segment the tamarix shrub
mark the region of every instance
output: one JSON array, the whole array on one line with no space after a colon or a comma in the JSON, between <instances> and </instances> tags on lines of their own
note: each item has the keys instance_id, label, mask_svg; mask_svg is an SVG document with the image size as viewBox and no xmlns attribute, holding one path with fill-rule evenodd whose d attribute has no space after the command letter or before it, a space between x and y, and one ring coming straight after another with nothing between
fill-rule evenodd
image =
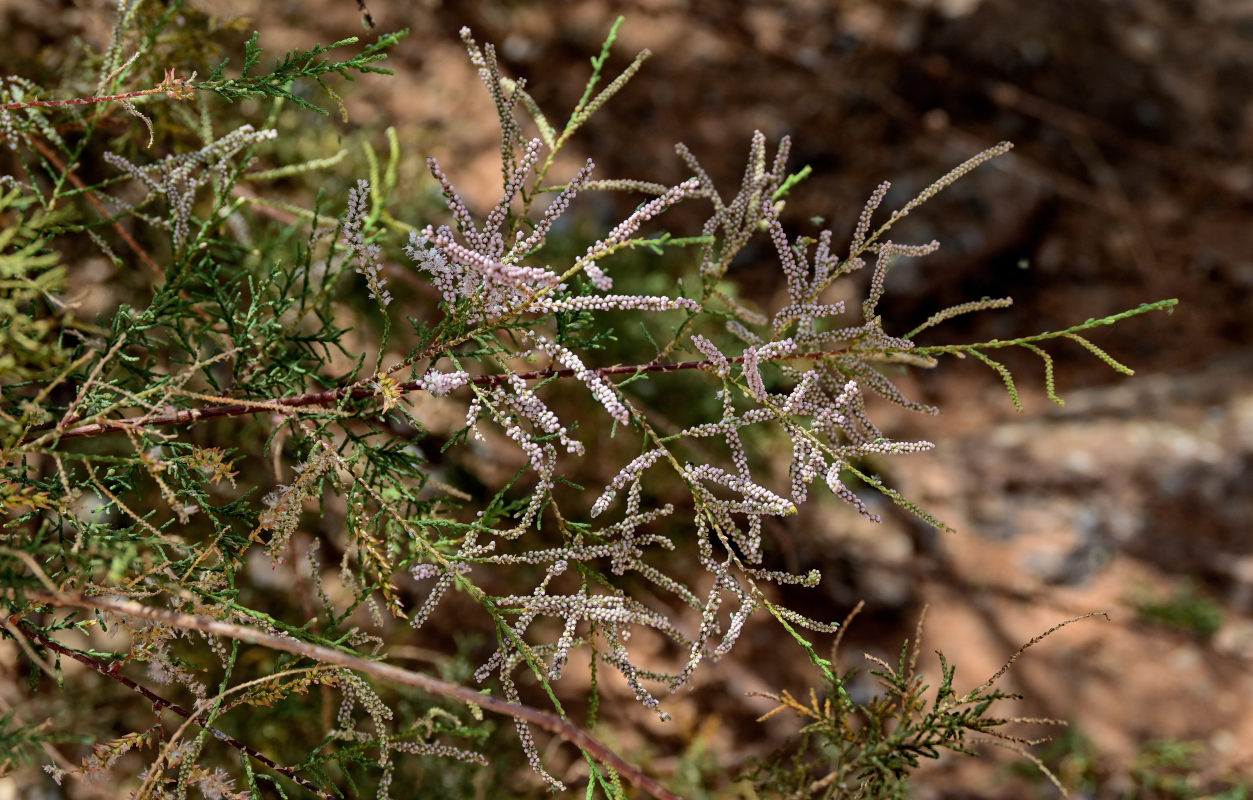
<instances>
[{"instance_id":1,"label":"tamarix shrub","mask_svg":"<svg viewBox=\"0 0 1253 800\"><path fill-rule=\"evenodd\" d=\"M500 117L502 189L497 204L479 215L454 187L460 166L427 159L432 195L406 196L397 177L408 154L389 130L389 155L310 152L317 92L339 78L385 79L380 63L404 32L285 54L267 72L256 34L238 64L193 65L210 22L182 7L122 1L107 49L77 51L55 84L15 75L0 80L4 173L0 178L0 494L6 514L0 548L6 661L0 763L29 795L133 798L507 796L552 787L625 798L629 783L656 797L675 797L669 779L607 744L628 717L607 687L618 680L663 724L672 693L701 683L703 663L731 657L746 625L782 625L826 692L805 703L783 690L774 699L808 721L796 745L751 771L758 795L897 797L920 758L966 748L973 733L1025 747L990 710L1000 673L966 696L956 693L946 664L934 700L924 700L915 640L896 665L878 664L885 695L861 705L806 636L836 632L835 619L810 619L772 600L767 584L817 585L823 575L774 569L767 520L788 518L803 503L845 503L877 522L865 495L879 493L932 525L942 525L875 475L876 460L927 451L931 442L895 440L870 418L867 395L931 414L893 382L904 368L932 369L943 355L973 356L997 371L1017 405L1017 388L995 351L1020 347L1042 358L1047 396L1057 401L1047 345L1069 338L1121 372L1130 372L1084 336L1091 329L1175 304L1171 299L1034 337L965 344L919 344L918 335L949 317L1009 306L1008 297L949 307L901 334L881 300L894 263L931 254L940 243L895 241L894 225L969 171L1009 151L1005 142L973 155L897 210L881 210L889 184L877 187L851 227L804 236L788 232L783 203L809 170L789 171L789 141L753 136L739 186L716 186L691 150L675 145L691 176L671 186L600 176L592 159L564 173L556 156L644 64L646 51L613 81L603 75L617 27L610 32L576 107L555 127L519 79L503 76L492 47L461 36ZM728 268L751 242L768 246L787 296L777 302L743 299ZM592 192L631 193L640 202L617 222L591 234L580 206ZM860 271L870 275L862 303L846 308L831 287ZM679 204L708 214L700 229L673 230L668 211ZM583 760L541 754L536 732L573 744ZM653 654L642 659L631 634L645 631ZM561 684L576 669L582 682L572 695Z\"/></svg>"}]
</instances>

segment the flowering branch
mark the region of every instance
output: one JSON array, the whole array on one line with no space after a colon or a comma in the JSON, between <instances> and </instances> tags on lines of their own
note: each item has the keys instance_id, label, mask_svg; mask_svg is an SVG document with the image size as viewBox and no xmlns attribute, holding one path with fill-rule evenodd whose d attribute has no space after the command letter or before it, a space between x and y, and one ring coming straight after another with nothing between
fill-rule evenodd
<instances>
[{"instance_id":1,"label":"flowering branch","mask_svg":"<svg viewBox=\"0 0 1253 800\"><path fill-rule=\"evenodd\" d=\"M522 754L539 778L560 791L532 737L532 723L577 746L589 765L588 794L624 795L620 774L656 798L675 796L592 736L602 694L597 669L613 669L662 721L661 694L690 686L698 666L728 654L754 613L767 608L837 692L839 680L795 626L830 634L835 626L774 604L761 584L816 586L823 574L770 569L768 526L795 513L820 486L873 522L880 518L851 480L939 528L947 527L862 466L863 458L926 452L931 442L892 440L866 411L870 397L923 413L939 413L896 387L897 366L933 367L942 355L973 359L995 370L1020 408L1013 378L997 351L1020 346L1042 359L1046 396L1059 403L1047 341L1068 338L1120 373L1131 371L1086 337L1090 329L1175 305L1172 299L1045 334L970 344L927 344L918 334L956 316L1009 305L1009 298L986 298L940 309L904 335L888 334L881 309L894 265L939 246L889 240L893 225L974 167L1009 150L1000 143L966 160L877 224L890 185L874 190L842 255L832 229L790 237L781 217L787 193L809 168L788 175L789 138L768 158L766 135L755 133L737 194L723 194L685 146L676 148L694 176L675 185L596 179L590 158L561 185L544 185L563 143L637 70L647 52L599 90L616 25L565 128L551 126L523 82L502 76L494 48L462 38L500 116L502 195L485 216L473 214L437 161L427 161L451 217L420 229L393 217L403 149L391 128L385 166L367 146L371 180L356 182L337 226L322 206L282 205L283 234L256 226L239 180L273 180L331 166L340 156L249 170L256 146L279 135L215 107L196 124L164 125L162 156L135 158L136 134L105 138L100 121L119 105L155 132L138 99L154 94L287 103L318 111L299 84L327 79L371 73L403 33L387 34L349 59L327 56L357 39L288 52L267 72L255 33L229 78L224 60L203 81L174 77L147 47L169 18L145 25L123 1L93 96L64 101L23 76L0 76L0 134L24 174L0 176L0 217L17 219L0 243L12 286L0 287L0 362L14 352L17 377L0 382L0 501L14 546L0 548L0 599L12 602L0 621L35 665L53 673L37 646L80 660L185 720L173 735L156 726L101 744L75 773L103 774L135 747L162 744L135 797L155 797L176 770L181 793L195 780L206 797L234 796L232 772L211 762L240 753L243 773L262 763L324 797L341 795L322 762L377 768L377 800L420 770L394 759L399 752L484 764L486 755L429 741L437 732L485 737L492 727L468 723L441 697L513 718ZM441 600L456 590L481 607L498 647L472 674L499 686L485 693L390 664L384 611L416 629L437 618L461 625ZM213 728L227 695L248 692L238 704L289 698L319 685L325 742L286 769ZM122 660L66 648L31 615L37 608L127 621L157 680L177 679L202 702L181 709L121 674ZM124 282L90 338L65 299L84 235L116 265L114 238L132 248L159 279ZM569 247L583 229L560 219L587 190L629 190L654 195L572 258ZM231 677L240 641L295 655L296 668L231 685L210 702L199 656L216 656ZM875 731L925 735L911 661L883 673L912 726L829 726L835 739L863 752ZM740 302L732 269L756 238L772 244L786 298ZM699 244L678 288L614 254ZM586 650L591 676L588 716L570 720L552 683ZM274 564L304 558L292 591L252 591L254 542ZM383 680L426 691L425 737L375 692ZM402 341L393 341L392 279L413 280L426 296ZM712 205L712 216L691 237L649 232L673 205ZM347 277L374 301L382 332L352 320L339 288ZM670 379L639 392L633 379L695 369L705 401L675 397ZM600 487L582 487L563 452L620 468ZM273 437L238 437L230 423L190 431L196 421L257 415ZM860 269L870 273L864 303L834 299L832 282ZM637 660L639 628L669 641L677 658ZM387 230L408 230L407 268L388 274ZM100 217L80 224L55 213L82 194ZM169 245L163 266L142 248L138 224ZM323 543L343 559L333 592L319 559ZM92 158L119 172L92 184L75 175ZM620 312L673 315L658 323L619 326ZM417 393L460 401L427 418ZM309 536L293 537L316 499L323 518ZM171 655L172 643L196 630L196 658ZM523 705L522 677L546 694L552 705ZM434 443L470 454L447 465L425 452ZM295 601L304 620L327 620L311 631L285 624ZM426 600L409 608L400 586L422 581ZM91 447L60 443L119 431L127 436ZM153 75L154 88L114 95L139 75ZM200 754L210 732L237 749ZM167 603L135 596L143 585L165 588ZM533 116L539 137L525 141L519 110ZM646 294L614 293L616 271ZM947 666L939 698L955 699ZM266 752L260 728L244 737ZM367 610L371 629L352 625ZM332 721L330 689L341 702Z\"/></svg>"},{"instance_id":2,"label":"flowering branch","mask_svg":"<svg viewBox=\"0 0 1253 800\"><path fill-rule=\"evenodd\" d=\"M287 397L265 402L247 401L193 409L166 414L153 414L116 420L106 420L65 430L59 435L60 440L90 437L148 426L183 425L211 419L244 416L278 407L282 410L308 406L329 407L346 398L359 399L379 395L381 389L359 382L347 387ZM1074 339L1090 349L1092 344L1075 335L1079 332L1114 323L1133 316L1159 310L1170 312L1177 303L1174 298L1139 306L1101 319L1091 319L1063 330L1047 332L1010 340L998 340L970 345L945 345L923 346L897 352L885 349L881 358L906 357L915 365L942 354L961 355L979 350L1029 345L1062 337ZM795 353L757 353L719 360L703 360L635 365L619 365L589 369L586 373L600 377L660 373L697 369L723 369L730 364L743 364L746 358L758 362L792 360L819 361L846 354L848 347L817 352ZM525 381L575 377L578 373L574 368L549 368L523 373L499 373L466 378L463 382L491 388L518 378ZM431 378L424 378L395 385L399 393L432 389ZM78 421L81 417L70 416L61 423L63 427ZM48 430L46 426L33 432Z\"/></svg>"},{"instance_id":3,"label":"flowering branch","mask_svg":"<svg viewBox=\"0 0 1253 800\"><path fill-rule=\"evenodd\" d=\"M165 414L154 414L115 420L106 420L65 430L59 435L60 440L89 437L150 426L184 425L211 419L244 416L278 408L283 411L303 407L330 407L346 398L359 399L379 395L380 391L374 387L355 384L348 387L294 396L263 402L250 401L198 408ZM663 364L619 365L589 369L585 372L601 377L715 368L716 364L708 359ZM576 370L572 368L548 368L524 373L498 373L468 378L464 382L491 388L516 379L524 381L576 377ZM785 353L769 356L758 354L758 361L793 359L820 360L845 353L843 349L811 353ZM396 385L399 393L430 389L430 380L425 378ZM742 364L745 356L724 359L726 363ZM66 425L72 424L82 417L72 417L64 421Z\"/></svg>"}]
</instances>

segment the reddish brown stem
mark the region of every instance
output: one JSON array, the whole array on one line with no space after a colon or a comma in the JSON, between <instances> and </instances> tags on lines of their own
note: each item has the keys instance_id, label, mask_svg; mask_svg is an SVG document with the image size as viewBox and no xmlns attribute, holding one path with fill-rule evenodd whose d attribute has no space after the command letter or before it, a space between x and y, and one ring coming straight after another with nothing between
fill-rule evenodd
<instances>
[{"instance_id":1,"label":"reddish brown stem","mask_svg":"<svg viewBox=\"0 0 1253 800\"><path fill-rule=\"evenodd\" d=\"M167 709L184 719L192 719L192 714L181 706L160 696L120 673L116 664L109 666L90 656L66 647L27 625L14 615L10 620L14 628L28 638L38 641L48 649L81 662L97 672L122 684L146 698L158 712ZM200 723L196 723L220 740L273 770L282 774L325 800L335 800L331 795L323 791L311 782L295 773L291 768L280 765L268 757L219 729Z\"/></svg>"},{"instance_id":2,"label":"reddish brown stem","mask_svg":"<svg viewBox=\"0 0 1253 800\"><path fill-rule=\"evenodd\" d=\"M15 110L33 107L61 107L77 105L87 105L99 103L130 100L149 95L163 93L169 93L169 89L162 87L155 87L149 89L114 95L100 96L54 100L21 101L0 105L0 109L7 110Z\"/></svg>"},{"instance_id":3,"label":"reddish brown stem","mask_svg":"<svg viewBox=\"0 0 1253 800\"><path fill-rule=\"evenodd\" d=\"M288 408L309 406L324 407L332 406L346 398L363 398L377 395L379 391L366 385L353 388L342 388L264 401L264 405L259 401L196 408L168 414L154 414L89 424L69 429L60 434L59 440L89 437L130 429L155 426L181 425L213 419L242 416L274 410L273 405ZM624 365L597 368L588 371L601 377L647 373L660 373L714 367L713 361L699 360L664 364ZM515 374L522 380L541 380L554 377L569 378L575 375L574 369L550 369ZM827 352L781 355L760 360L824 359L840 354L837 352ZM472 378L471 383L492 388L508 380L510 375L499 373ZM421 389L421 381L410 381L398 386L403 393ZM727 358L728 363L743 363L743 357ZM65 421L68 426L79 419L72 417Z\"/></svg>"},{"instance_id":4,"label":"reddish brown stem","mask_svg":"<svg viewBox=\"0 0 1253 800\"><path fill-rule=\"evenodd\" d=\"M164 275L164 270L122 226L116 219L112 225L119 236L140 258L149 268L159 275ZM52 149L42 142L36 139L31 139L32 145L58 170L66 172L65 166L58 158ZM84 192L86 197L103 219L108 219L110 214L98 198L92 192ZM70 170L66 175L74 186L79 189L85 188L84 183Z\"/></svg>"}]
</instances>

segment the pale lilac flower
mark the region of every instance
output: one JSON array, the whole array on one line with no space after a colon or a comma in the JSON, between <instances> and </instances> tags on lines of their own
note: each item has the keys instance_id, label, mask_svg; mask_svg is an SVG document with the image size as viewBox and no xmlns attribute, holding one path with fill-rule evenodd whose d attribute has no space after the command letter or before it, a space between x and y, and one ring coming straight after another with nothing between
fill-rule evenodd
<instances>
[{"instance_id":1,"label":"pale lilac flower","mask_svg":"<svg viewBox=\"0 0 1253 800\"><path fill-rule=\"evenodd\" d=\"M364 237L363 228L368 211L369 183L364 180L359 180L356 186L349 191L348 208L344 219L341 240L357 260L355 271L365 277L369 290L369 297L376 300L384 309L392 302L392 296L386 288L387 279L382 273L382 267L378 260L382 249L376 244L367 244Z\"/></svg>"}]
</instances>

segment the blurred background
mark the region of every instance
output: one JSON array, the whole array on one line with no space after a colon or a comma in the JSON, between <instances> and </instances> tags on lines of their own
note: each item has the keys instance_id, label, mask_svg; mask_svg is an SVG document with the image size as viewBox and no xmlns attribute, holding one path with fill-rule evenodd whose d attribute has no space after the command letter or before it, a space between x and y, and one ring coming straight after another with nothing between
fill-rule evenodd
<instances>
[{"instance_id":1,"label":"blurred background","mask_svg":"<svg viewBox=\"0 0 1253 800\"><path fill-rule=\"evenodd\" d=\"M1058 328L1172 296L1181 300L1175 314L1137 316L1091 338L1138 374L1118 376L1077 345L1053 348L1063 408L1047 402L1039 360L1009 357L1027 409L1016 414L998 377L979 363L957 360L904 380L909 396L941 406L940 417L918 417L888 406L875 411L893 437L934 440L937 451L884 464L888 481L958 531L942 534L887 506L877 527L831 501L773 530L787 564L824 570L821 588L784 593L787 605L821 619L842 619L860 599L868 605L843 640L842 666L861 664L863 652L892 659L928 607L924 644L958 664L958 690L981 684L1024 643L1064 619L1096 610L1110 615L1073 624L1026 652L1006 680L1027 699L1014 713L1067 720L1069 727L1039 753L1077 797L1246 797L1253 774L1253 351L1253 3L1236 0L797 0L774 2L371 2L367 4L379 32L411 29L386 65L399 74L344 89L349 122L332 117L320 134L331 141L396 125L406 157L401 178L430 194L423 158L435 154L478 210L491 205L500 190L496 114L457 40L461 26L497 46L505 73L522 79L550 119L562 119L582 92L589 65L617 14L626 16L608 70L615 75L644 47L654 53L639 75L572 141L569 164L592 156L600 175L673 183L687 176L673 144L684 141L721 187L737 186L753 131L794 138L790 169L814 168L787 202L785 225L816 234L815 218L847 237L868 194L883 180L894 181L886 206L898 206L957 163L1004 139L1016 144L1012 154L972 174L910 217L903 241L941 240L941 251L893 271L882 306L891 332L908 330L942 307L985 296L1013 296L1014 308L957 319L931 331L926 343L1007 338ZM728 659L703 669L697 690L666 702L676 721L667 731L626 705L622 750L655 753L649 768L661 774L701 750L711 776L764 752L796 723L779 716L762 726L752 720L773 705L746 692L807 689L813 678L808 665L779 658L781 629L759 618ZM270 53L363 34L361 13L352 0L192 3L208 15L249 18L238 39L257 29ZM95 3L0 2L9 57L36 60L71 34L106 42L110 15ZM992 748L978 762L946 756L921 772L915 794L927 798L1055 797L1047 782L1004 767L1013 758ZM763 306L782 291L764 246L760 266L747 260L734 275Z\"/></svg>"}]
</instances>

